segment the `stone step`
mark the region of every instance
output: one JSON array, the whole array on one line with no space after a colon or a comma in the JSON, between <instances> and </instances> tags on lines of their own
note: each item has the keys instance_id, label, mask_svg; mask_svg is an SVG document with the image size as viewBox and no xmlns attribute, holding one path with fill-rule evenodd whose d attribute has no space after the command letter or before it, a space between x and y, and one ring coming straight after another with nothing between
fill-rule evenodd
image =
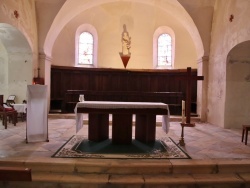
<instances>
[{"instance_id":1,"label":"stone step","mask_svg":"<svg viewBox=\"0 0 250 188\"><path fill-rule=\"evenodd\" d=\"M224 187L228 188L235 187L245 187L250 186L250 160L198 160L192 159L176 160L147 160L119 160L97 159L65 159L51 158L51 160L44 162L39 162L40 159L35 159L27 161L7 161L0 161L0 166L31 168L32 172L32 182L13 181L9 182L4 181L0 182L0 187L13 187L17 188L42 187L61 187L59 188L68 187L132 187L185 187Z\"/></svg>"},{"instance_id":2,"label":"stone step","mask_svg":"<svg viewBox=\"0 0 250 188\"><path fill-rule=\"evenodd\" d=\"M43 187L50 188L58 187L62 188L71 187L71 188L78 187L86 187L90 188L103 187L124 187L122 188L141 187L151 188L160 187L200 187L198 188L206 187L231 188L246 187L250 185L250 173L236 174L232 173L218 174L168 174L146 175L118 175L114 174L110 175L106 174L95 174L73 173L72 174L62 173L35 172L32 177L32 182L22 182L18 181L6 182L0 182L0 187L11 188L9 187L21 188L26 187L24 188L34 187L38 188Z\"/></svg>"},{"instance_id":3,"label":"stone step","mask_svg":"<svg viewBox=\"0 0 250 188\"><path fill-rule=\"evenodd\" d=\"M250 173L250 159L238 160L231 160L221 159L213 160L185 159L157 159L142 159L138 160L134 159L72 159L68 158L64 159L60 158L52 158L44 162L40 162L39 159L35 159L27 161L22 161L14 160L16 161L2 160L0 162L0 167L19 167L28 168L32 169L32 173L38 172L65 173L102 174L113 174L124 175L128 174L133 175L138 175L145 174L143 175L166 174L213 174L236 173L236 174L243 173Z\"/></svg>"}]
</instances>

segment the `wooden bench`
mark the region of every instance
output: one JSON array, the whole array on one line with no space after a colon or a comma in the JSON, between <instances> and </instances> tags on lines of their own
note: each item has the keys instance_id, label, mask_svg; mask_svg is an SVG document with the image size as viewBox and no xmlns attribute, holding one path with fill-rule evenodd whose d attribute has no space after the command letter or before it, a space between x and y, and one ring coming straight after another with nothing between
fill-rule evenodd
<instances>
[{"instance_id":1,"label":"wooden bench","mask_svg":"<svg viewBox=\"0 0 250 188\"><path fill-rule=\"evenodd\" d=\"M244 140L244 135L245 137L245 145L247 145L248 136L248 132L250 129L250 125L242 125L242 143Z\"/></svg>"},{"instance_id":2,"label":"wooden bench","mask_svg":"<svg viewBox=\"0 0 250 188\"><path fill-rule=\"evenodd\" d=\"M32 181L31 169L27 168L17 167L0 167L0 181Z\"/></svg>"}]
</instances>

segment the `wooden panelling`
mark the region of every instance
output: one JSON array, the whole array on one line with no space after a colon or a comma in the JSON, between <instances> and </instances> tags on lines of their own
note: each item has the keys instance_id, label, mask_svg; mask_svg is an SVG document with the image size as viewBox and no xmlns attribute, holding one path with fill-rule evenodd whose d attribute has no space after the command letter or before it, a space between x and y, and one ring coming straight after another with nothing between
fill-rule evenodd
<instances>
[{"instance_id":1,"label":"wooden panelling","mask_svg":"<svg viewBox=\"0 0 250 188\"><path fill-rule=\"evenodd\" d=\"M5 182L14 181L32 181L32 178L31 169L27 168L17 167L0 167L0 181L7 181Z\"/></svg>"},{"instance_id":2,"label":"wooden panelling","mask_svg":"<svg viewBox=\"0 0 250 188\"><path fill-rule=\"evenodd\" d=\"M57 109L67 113L68 112L72 113L76 103L78 102L79 94L85 94L85 100L91 100L130 101L159 102L170 104L170 110L171 114L181 114L181 100L185 100L186 92L186 85L184 77L186 74L186 69L170 70L154 70L156 69L148 70L111 69L105 68L83 68L73 67L51 66L51 110ZM197 84L194 80L192 84L192 103L196 106ZM197 70L192 70L192 75L197 75ZM192 107L192 112L196 112L196 107Z\"/></svg>"},{"instance_id":3,"label":"wooden panelling","mask_svg":"<svg viewBox=\"0 0 250 188\"><path fill-rule=\"evenodd\" d=\"M0 95L0 105L3 105L4 100L3 102L4 98L3 100L3 95Z\"/></svg>"}]
</instances>

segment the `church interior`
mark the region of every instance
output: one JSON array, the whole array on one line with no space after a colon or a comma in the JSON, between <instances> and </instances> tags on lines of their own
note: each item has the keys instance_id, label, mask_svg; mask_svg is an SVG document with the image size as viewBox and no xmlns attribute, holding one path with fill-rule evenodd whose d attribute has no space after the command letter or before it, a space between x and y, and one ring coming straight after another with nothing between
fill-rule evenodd
<instances>
[{"instance_id":1,"label":"church interior","mask_svg":"<svg viewBox=\"0 0 250 188\"><path fill-rule=\"evenodd\" d=\"M46 104L32 108L33 120L25 110L21 113L15 113L7 120L4 115L5 110L0 111L0 187L207 187L250 187L250 143L246 144L242 137L243 125L250 125L250 102L249 98L250 86L250 26L249 13L250 4L249 0L91 0L0 0L0 105L13 100L13 106L32 106L27 94L27 86L46 86L46 94L43 99ZM84 95L85 101L106 101L142 103L163 103L168 105L170 116L169 132L165 133L160 126L162 119L157 115L155 120L156 126L156 138L169 137L190 156L190 159L119 159L57 158L50 157L75 133L75 108L79 100L79 95ZM45 141L26 143L29 121L35 121L39 114L45 114L47 137ZM32 181L24 179L22 168L31 168ZM88 135L88 126L84 126L77 134ZM6 174L19 179L7 181L2 178ZM109 133L112 134L112 120L109 120ZM84 116L83 121L87 123L90 119ZM46 113L40 113L40 107L42 107ZM132 127L134 133L136 125Z\"/></svg>"}]
</instances>

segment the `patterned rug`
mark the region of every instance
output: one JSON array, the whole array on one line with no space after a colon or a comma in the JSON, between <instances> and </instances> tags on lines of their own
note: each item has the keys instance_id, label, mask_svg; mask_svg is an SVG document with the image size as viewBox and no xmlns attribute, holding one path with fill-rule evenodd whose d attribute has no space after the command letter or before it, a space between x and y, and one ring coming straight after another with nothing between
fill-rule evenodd
<instances>
[{"instance_id":1,"label":"patterned rug","mask_svg":"<svg viewBox=\"0 0 250 188\"><path fill-rule=\"evenodd\" d=\"M51 157L60 158L91 158L114 159L191 159L191 157L187 154L169 137L158 139L153 143L147 144L138 141L133 139L131 144L125 145L120 145L112 144L112 140L109 139L101 142L94 142L90 141L85 137L81 135L74 135Z\"/></svg>"}]
</instances>

